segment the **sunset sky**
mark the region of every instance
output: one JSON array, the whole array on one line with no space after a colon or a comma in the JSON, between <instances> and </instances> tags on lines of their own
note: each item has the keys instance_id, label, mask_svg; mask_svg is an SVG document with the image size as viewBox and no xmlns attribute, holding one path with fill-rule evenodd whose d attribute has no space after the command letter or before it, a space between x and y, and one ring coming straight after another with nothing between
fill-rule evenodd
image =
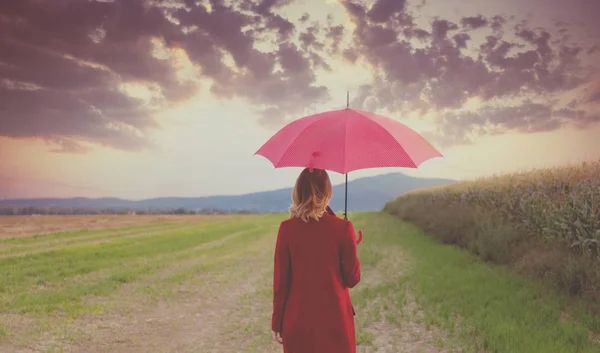
<instances>
[{"instance_id":1,"label":"sunset sky","mask_svg":"<svg viewBox=\"0 0 600 353\"><path fill-rule=\"evenodd\" d=\"M415 176L463 179L600 159L600 1L594 0L172 0L0 0L0 198L107 196L135 199L163 196L196 196L243 193L291 186L300 169L274 169L266 159L252 155L269 137L288 122L312 113L344 107L350 90L351 107L371 111L401 121L425 136L445 155L444 159L427 161L420 169L378 169L352 172L349 179L397 171ZM343 182L343 176L331 172L334 183Z\"/></svg>"}]
</instances>

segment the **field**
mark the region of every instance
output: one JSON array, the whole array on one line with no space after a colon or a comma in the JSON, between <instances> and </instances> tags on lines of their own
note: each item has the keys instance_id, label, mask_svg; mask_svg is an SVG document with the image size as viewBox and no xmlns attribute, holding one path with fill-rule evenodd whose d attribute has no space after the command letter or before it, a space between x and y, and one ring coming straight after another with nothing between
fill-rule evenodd
<instances>
[{"instance_id":1,"label":"field","mask_svg":"<svg viewBox=\"0 0 600 353\"><path fill-rule=\"evenodd\" d=\"M143 225L132 225L131 217L120 219L115 217L111 225L130 225L121 228L79 230L42 235L2 234L0 244L1 292L0 303L1 321L0 333L1 351L68 352L260 352L279 351L269 337L272 264L272 254L277 227L283 216L234 216L190 217L186 220L167 218L165 223L143 220ZM386 283L395 284L402 273L402 256L389 256L379 263L373 254L365 259L365 281L361 286L364 294ZM381 308L361 307L358 319L365 329L359 336L364 347L385 346L391 338L385 325L369 318ZM417 340L409 339L406 344L426 347L434 344L431 333L422 334L420 326L416 325L402 334L422 337ZM81 217L61 217L67 228L87 222ZM40 217L28 217L43 229L51 220ZM13 217L2 218L3 229L7 229L6 223L19 221Z\"/></svg>"},{"instance_id":2,"label":"field","mask_svg":"<svg viewBox=\"0 0 600 353\"><path fill-rule=\"evenodd\" d=\"M270 339L271 290L273 250L277 227L284 215L217 216L182 219L168 218L158 222L142 220L143 224L110 222L121 227L77 230L31 235L2 233L0 237L0 352L281 352L281 348ZM351 293L357 312L358 352L595 352L600 346L595 346L597 321L574 304L502 268L492 267L454 248L437 244L414 227L383 213L350 214L356 228L365 231L364 241L358 246L363 272L362 281ZM61 219L68 225L84 222L77 217ZM0 218L3 229L16 218ZM41 217L32 217L43 225L49 223Z\"/></svg>"}]
</instances>

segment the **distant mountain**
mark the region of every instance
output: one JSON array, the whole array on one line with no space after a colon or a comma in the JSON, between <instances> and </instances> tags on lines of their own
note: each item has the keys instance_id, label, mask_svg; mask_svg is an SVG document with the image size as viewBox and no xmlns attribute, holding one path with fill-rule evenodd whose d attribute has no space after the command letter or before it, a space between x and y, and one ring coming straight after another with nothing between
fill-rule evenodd
<instances>
[{"instance_id":1,"label":"distant mountain","mask_svg":"<svg viewBox=\"0 0 600 353\"><path fill-rule=\"evenodd\" d=\"M182 197L172 197L156 198L134 201L115 198L64 198L24 199L0 200L0 206L23 207L55 207L101 209L109 208L170 210L179 208L194 209L203 209L210 208L228 210L247 210L263 212L287 212L291 202L291 188L281 189L240 195L197 197L186 198ZM452 183L455 180L411 177L400 173L392 173L381 175L356 179L348 183L348 211L352 212L381 210L387 202L393 200L401 194L418 189ZM330 206L337 212L343 212L344 206L344 183L334 186L334 195Z\"/></svg>"}]
</instances>

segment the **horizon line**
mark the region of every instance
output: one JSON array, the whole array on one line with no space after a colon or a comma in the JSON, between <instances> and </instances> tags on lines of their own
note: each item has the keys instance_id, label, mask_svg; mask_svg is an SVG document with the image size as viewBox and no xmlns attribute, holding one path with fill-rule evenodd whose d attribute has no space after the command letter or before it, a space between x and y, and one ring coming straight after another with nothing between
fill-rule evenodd
<instances>
[{"instance_id":1,"label":"horizon line","mask_svg":"<svg viewBox=\"0 0 600 353\"><path fill-rule=\"evenodd\" d=\"M162 196L142 198L140 199L126 198L115 196L102 196L96 197L82 196L60 197L46 197L40 196L16 198L10 198L0 197L0 202L5 201L16 201L39 200L66 200L81 199L90 200L113 199L124 201L136 202L159 199L192 199L199 198L222 197L226 197L245 196L255 194L279 191L293 188L293 186L257 191L235 194L219 194L199 196ZM371 176L366 176L355 179L348 182L350 184L358 180L374 178L390 175L400 174L401 175L409 178L420 179L440 179L455 182L460 181L457 179L438 177L420 177L412 176L399 172L392 172ZM345 186L344 182L333 185L333 187Z\"/></svg>"}]
</instances>

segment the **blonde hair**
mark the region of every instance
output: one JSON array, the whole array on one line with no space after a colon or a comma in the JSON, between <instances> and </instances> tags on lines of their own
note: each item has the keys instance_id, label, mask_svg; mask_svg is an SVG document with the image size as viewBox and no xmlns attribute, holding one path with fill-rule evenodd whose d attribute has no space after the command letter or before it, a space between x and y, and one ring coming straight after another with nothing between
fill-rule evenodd
<instances>
[{"instance_id":1,"label":"blonde hair","mask_svg":"<svg viewBox=\"0 0 600 353\"><path fill-rule=\"evenodd\" d=\"M324 213L332 196L332 187L327 171L318 169L310 170L306 168L301 173L297 179L292 194L293 203L289 210L291 217L295 217L307 222L311 218L318 220Z\"/></svg>"}]
</instances>

